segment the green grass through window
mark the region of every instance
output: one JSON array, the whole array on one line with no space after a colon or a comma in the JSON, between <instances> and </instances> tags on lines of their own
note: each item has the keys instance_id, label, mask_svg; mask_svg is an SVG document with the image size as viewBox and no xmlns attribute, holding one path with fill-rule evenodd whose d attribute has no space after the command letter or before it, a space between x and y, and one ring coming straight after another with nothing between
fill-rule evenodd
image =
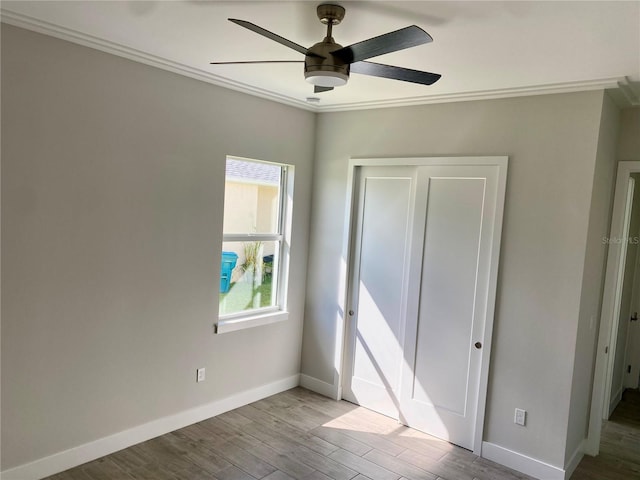
<instances>
[{"instance_id":1,"label":"green grass through window","mask_svg":"<svg viewBox=\"0 0 640 480\"><path fill-rule=\"evenodd\" d=\"M270 276L267 276L261 285L254 286L253 282L242 279L236 282L232 282L228 293L220 293L220 306L219 313L222 315L227 314L236 313L257 308L272 306L271 299L272 291L272 281Z\"/></svg>"}]
</instances>

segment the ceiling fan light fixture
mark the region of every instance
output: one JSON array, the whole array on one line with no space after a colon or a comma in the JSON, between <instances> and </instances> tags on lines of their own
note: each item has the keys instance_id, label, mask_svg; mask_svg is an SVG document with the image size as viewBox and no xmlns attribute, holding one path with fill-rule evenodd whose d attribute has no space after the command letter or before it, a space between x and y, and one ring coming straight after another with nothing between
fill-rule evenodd
<instances>
[{"instance_id":1,"label":"ceiling fan light fixture","mask_svg":"<svg viewBox=\"0 0 640 480\"><path fill-rule=\"evenodd\" d=\"M305 77L306 81L316 86L325 87L336 87L345 85L347 83L349 76L341 72L333 71L320 70L318 71L309 71L305 72Z\"/></svg>"}]
</instances>

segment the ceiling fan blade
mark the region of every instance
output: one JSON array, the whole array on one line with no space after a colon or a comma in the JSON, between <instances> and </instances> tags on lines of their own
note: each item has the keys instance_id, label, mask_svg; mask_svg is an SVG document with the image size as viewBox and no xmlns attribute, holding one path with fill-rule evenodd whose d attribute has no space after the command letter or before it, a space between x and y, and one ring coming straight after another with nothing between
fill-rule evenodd
<instances>
[{"instance_id":1,"label":"ceiling fan blade","mask_svg":"<svg viewBox=\"0 0 640 480\"><path fill-rule=\"evenodd\" d=\"M314 86L314 93L321 93L333 90L335 88L333 87L327 87L317 86L318 85Z\"/></svg>"},{"instance_id":2,"label":"ceiling fan blade","mask_svg":"<svg viewBox=\"0 0 640 480\"><path fill-rule=\"evenodd\" d=\"M413 25L408 27L359 42L332 52L333 55L348 63L358 62L373 57L427 43L433 41L432 36L417 26Z\"/></svg>"},{"instance_id":3,"label":"ceiling fan blade","mask_svg":"<svg viewBox=\"0 0 640 480\"><path fill-rule=\"evenodd\" d=\"M242 64L253 64L276 63L305 63L301 60L299 61L293 60L263 60L261 61L241 61L219 62L210 62L211 65L221 65Z\"/></svg>"},{"instance_id":4,"label":"ceiling fan blade","mask_svg":"<svg viewBox=\"0 0 640 480\"><path fill-rule=\"evenodd\" d=\"M265 37L277 42L301 53L305 55L309 54L308 49L287 39L267 30L252 23L247 21L236 19L229 18L229 21L248 29Z\"/></svg>"},{"instance_id":5,"label":"ceiling fan blade","mask_svg":"<svg viewBox=\"0 0 640 480\"><path fill-rule=\"evenodd\" d=\"M421 84L427 85L431 85L441 78L440 74L421 71L400 67L370 62L357 62L350 65L350 72L356 73L385 78Z\"/></svg>"}]
</instances>

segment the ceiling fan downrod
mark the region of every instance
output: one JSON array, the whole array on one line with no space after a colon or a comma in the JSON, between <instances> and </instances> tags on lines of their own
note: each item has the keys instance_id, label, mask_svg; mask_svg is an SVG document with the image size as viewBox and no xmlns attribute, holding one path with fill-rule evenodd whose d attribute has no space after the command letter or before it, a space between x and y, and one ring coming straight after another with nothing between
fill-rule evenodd
<instances>
[{"instance_id":1,"label":"ceiling fan downrod","mask_svg":"<svg viewBox=\"0 0 640 480\"><path fill-rule=\"evenodd\" d=\"M345 15L345 11L344 7L338 5L330 4L322 4L317 7L317 15L321 23L326 24L327 26L327 34L326 36L328 40L332 40L332 29L333 25L337 25L341 23Z\"/></svg>"}]
</instances>

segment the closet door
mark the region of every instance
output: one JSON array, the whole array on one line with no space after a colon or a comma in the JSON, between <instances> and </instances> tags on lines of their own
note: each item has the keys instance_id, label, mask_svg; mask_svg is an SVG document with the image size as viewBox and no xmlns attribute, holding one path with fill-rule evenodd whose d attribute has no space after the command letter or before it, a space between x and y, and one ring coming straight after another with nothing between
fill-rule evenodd
<instances>
[{"instance_id":1,"label":"closet door","mask_svg":"<svg viewBox=\"0 0 640 480\"><path fill-rule=\"evenodd\" d=\"M400 401L399 406L403 423L471 450L475 447L479 399L483 410L485 396L479 397L482 367L488 368L490 328L492 322L498 252L494 250L499 244L493 236L500 234L503 196L498 193L498 166L451 165L419 167L414 227L423 241L413 245L408 296L419 300L408 304Z\"/></svg>"},{"instance_id":2,"label":"closet door","mask_svg":"<svg viewBox=\"0 0 640 480\"><path fill-rule=\"evenodd\" d=\"M349 267L351 272L347 321L343 389L345 399L397 419L409 426L478 452L480 448L488 372L506 173L506 158L476 159L427 159L426 165L395 167L356 167L354 223L351 228L353 242Z\"/></svg>"},{"instance_id":3,"label":"closet door","mask_svg":"<svg viewBox=\"0 0 640 480\"><path fill-rule=\"evenodd\" d=\"M417 167L362 167L356 170L356 191L357 204L352 233L355 239L351 260L350 309L347 326L347 344L344 373L343 398L393 418L398 418L398 393L403 357L402 349L407 298L409 257Z\"/></svg>"}]
</instances>

